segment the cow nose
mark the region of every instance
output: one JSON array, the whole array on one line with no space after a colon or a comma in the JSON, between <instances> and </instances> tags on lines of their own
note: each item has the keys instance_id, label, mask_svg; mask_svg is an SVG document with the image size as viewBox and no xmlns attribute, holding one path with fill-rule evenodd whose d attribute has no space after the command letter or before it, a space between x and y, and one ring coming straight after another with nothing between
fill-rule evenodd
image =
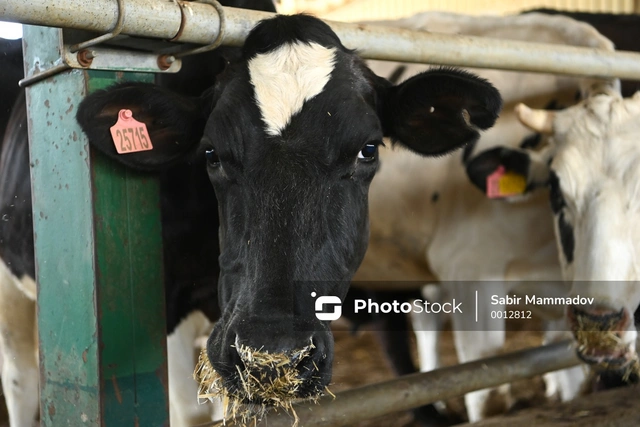
<instances>
[{"instance_id":1,"label":"cow nose","mask_svg":"<svg viewBox=\"0 0 640 427\"><path fill-rule=\"evenodd\" d=\"M573 305L569 307L569 319L573 322L575 327L577 327L581 330L598 332L596 331L622 331L626 329L630 318L625 308L618 311L609 308Z\"/></svg>"},{"instance_id":2,"label":"cow nose","mask_svg":"<svg viewBox=\"0 0 640 427\"><path fill-rule=\"evenodd\" d=\"M293 341L289 339L279 342L279 350L268 350L263 346L258 347L250 344L243 344L242 338L237 335L234 344L235 350L232 355L238 375L238 385L248 400L265 403L285 398L294 399L315 396L322 391L324 381L317 381L326 376L327 365L325 361L327 357L326 348L321 339L313 336L307 338L303 344L291 345ZM289 345L283 346L284 342Z\"/></svg>"},{"instance_id":3,"label":"cow nose","mask_svg":"<svg viewBox=\"0 0 640 427\"><path fill-rule=\"evenodd\" d=\"M600 369L612 370L626 368L636 360L635 351L632 344L635 339L635 330L632 334L627 330L630 325L630 315L626 309L616 310L606 307L590 307L571 305L567 311L569 323L577 343L577 355L584 361Z\"/></svg>"},{"instance_id":4,"label":"cow nose","mask_svg":"<svg viewBox=\"0 0 640 427\"><path fill-rule=\"evenodd\" d=\"M331 378L331 366L333 359L333 337L328 326L322 323L305 324L300 321L295 322L296 327L291 327L291 320L277 322L273 319L253 319L249 316L242 316L226 325L217 323L207 343L206 353L212 375L200 382L208 385L209 394L218 397L228 397L235 404L250 404L254 407L287 407L294 401L299 399L316 398L323 394Z\"/></svg>"}]
</instances>

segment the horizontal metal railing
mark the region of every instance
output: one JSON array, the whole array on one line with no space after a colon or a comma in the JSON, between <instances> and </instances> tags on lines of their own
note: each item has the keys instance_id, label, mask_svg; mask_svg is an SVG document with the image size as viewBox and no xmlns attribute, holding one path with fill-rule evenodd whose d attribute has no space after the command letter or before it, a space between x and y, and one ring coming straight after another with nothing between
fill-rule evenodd
<instances>
[{"instance_id":1,"label":"horizontal metal railing","mask_svg":"<svg viewBox=\"0 0 640 427\"><path fill-rule=\"evenodd\" d=\"M398 61L550 73L603 78L612 77L640 80L640 54L620 51L613 52L600 49L456 35L449 35L367 25L329 22L347 47L356 48L364 58ZM219 37L220 17L216 8L204 2L165 2L154 0L124 0L122 11L125 16L121 34L209 45ZM101 33L110 32L117 24L120 9L116 0L12 0L4 0L0 5L0 20L47 26L90 30ZM269 13L230 8L224 8L225 31L222 37L222 44L238 46L242 44L249 31L259 20L269 17Z\"/></svg>"}]
</instances>

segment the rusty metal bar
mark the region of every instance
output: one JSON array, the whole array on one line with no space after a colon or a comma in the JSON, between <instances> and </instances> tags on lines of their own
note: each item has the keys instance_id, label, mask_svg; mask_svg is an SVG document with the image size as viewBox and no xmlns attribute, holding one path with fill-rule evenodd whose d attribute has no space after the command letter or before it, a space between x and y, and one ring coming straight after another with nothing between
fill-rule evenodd
<instances>
[{"instance_id":1,"label":"rusty metal bar","mask_svg":"<svg viewBox=\"0 0 640 427\"><path fill-rule=\"evenodd\" d=\"M410 375L338 393L335 398L328 396L323 397L318 404L304 404L293 406L300 420L299 425L306 427L338 427L400 411L404 411L430 403L455 397L470 392L540 375L544 373L571 367L580 364L570 340L558 343L520 351L444 368L429 372ZM267 417L256 427L290 427L293 419L290 414L278 413ZM225 427L237 427L236 423L226 422ZM217 422L205 426L219 426Z\"/></svg>"},{"instance_id":2,"label":"rusty metal bar","mask_svg":"<svg viewBox=\"0 0 640 427\"><path fill-rule=\"evenodd\" d=\"M363 57L373 59L538 72L595 77L613 77L640 80L640 54L620 51L612 52L590 48L493 39L468 36L439 34L395 28L389 28L367 25L329 22L347 47L357 48ZM191 2L178 3L153 0L125 0L125 19L122 34L210 45L218 36L219 16L216 9L205 3ZM116 0L20 0L3 0L0 6L0 20L58 27L77 28L107 33L117 24L118 8ZM272 16L268 13L224 7L226 23L223 45L241 45L250 29L261 19Z\"/></svg>"}]
</instances>

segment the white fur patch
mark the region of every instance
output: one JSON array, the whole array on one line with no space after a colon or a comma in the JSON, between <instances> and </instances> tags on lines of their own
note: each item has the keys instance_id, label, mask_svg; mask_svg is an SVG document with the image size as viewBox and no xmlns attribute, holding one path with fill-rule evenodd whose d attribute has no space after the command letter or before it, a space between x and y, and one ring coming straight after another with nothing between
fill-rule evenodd
<instances>
[{"instance_id":1,"label":"white fur patch","mask_svg":"<svg viewBox=\"0 0 640 427\"><path fill-rule=\"evenodd\" d=\"M256 100L260 109L266 133L273 136L280 134L290 121L292 116L301 110L305 102L319 94L329 80L335 64L335 48L326 48L316 43L309 43L296 42L282 45L276 49L265 54L260 54L250 60L248 65L251 81L254 87Z\"/></svg>"}]
</instances>

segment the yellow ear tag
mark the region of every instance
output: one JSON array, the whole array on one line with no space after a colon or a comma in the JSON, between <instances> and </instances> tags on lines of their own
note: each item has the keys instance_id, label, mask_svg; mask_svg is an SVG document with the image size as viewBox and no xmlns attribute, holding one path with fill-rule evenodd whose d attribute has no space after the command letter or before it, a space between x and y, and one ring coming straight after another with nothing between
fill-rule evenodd
<instances>
[{"instance_id":1,"label":"yellow ear tag","mask_svg":"<svg viewBox=\"0 0 640 427\"><path fill-rule=\"evenodd\" d=\"M506 197L523 194L526 188L526 178L519 174L512 172L507 172L503 166L499 166L499 168L487 177L486 193L489 198L497 198Z\"/></svg>"}]
</instances>

